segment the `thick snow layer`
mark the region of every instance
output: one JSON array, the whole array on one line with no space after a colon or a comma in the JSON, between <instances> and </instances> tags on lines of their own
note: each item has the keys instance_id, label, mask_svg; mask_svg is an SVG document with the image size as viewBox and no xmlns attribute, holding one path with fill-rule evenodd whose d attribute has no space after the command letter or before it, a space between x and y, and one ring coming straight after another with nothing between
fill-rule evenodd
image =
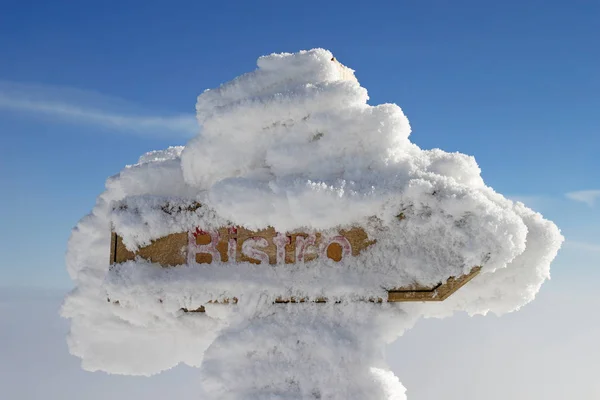
<instances>
[{"instance_id":1,"label":"thick snow layer","mask_svg":"<svg viewBox=\"0 0 600 400\"><path fill-rule=\"evenodd\" d=\"M409 141L410 124L400 108L395 104L367 105L368 96L349 69L336 62L329 51L317 49L293 54L275 54L259 58L258 69L199 95L196 108L202 132L185 146L144 154L138 162L110 178L94 209L72 231L66 265L77 287L64 302L63 315L71 319L70 350L82 359L84 369L136 375L151 375L182 362L201 368L204 387L218 399L257 398L404 399L403 387L386 369L381 347L399 336L420 317L445 317L458 310L474 314L511 312L532 300L549 274L549 268L563 240L556 225L519 203L512 202L485 185L474 157L440 150L423 150ZM110 230L116 231L131 251L167 234L237 224L254 230L272 226L279 232L318 230L327 234L344 227L362 226L378 244L337 264L325 260L293 265L211 263L165 268L140 260L109 267ZM385 296L385 288L414 284L431 285L465 273L478 264L484 266L479 276L442 303L377 304L360 302L360 298ZM273 305L276 296L327 297L340 303ZM208 305L205 313L186 313L182 311L234 296L240 300L236 306ZM195 212L164 213L163 205L184 209L196 201L203 206Z\"/></svg>"}]
</instances>

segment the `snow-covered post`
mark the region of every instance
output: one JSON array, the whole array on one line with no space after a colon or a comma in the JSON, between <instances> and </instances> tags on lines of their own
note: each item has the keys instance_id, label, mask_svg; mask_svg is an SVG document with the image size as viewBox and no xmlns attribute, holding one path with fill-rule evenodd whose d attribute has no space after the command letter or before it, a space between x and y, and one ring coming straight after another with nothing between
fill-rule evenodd
<instances>
[{"instance_id":1,"label":"snow-covered post","mask_svg":"<svg viewBox=\"0 0 600 400\"><path fill-rule=\"evenodd\" d=\"M473 314L512 312L533 299L545 280L563 239L557 227L539 214L498 194L484 183L475 159L464 154L421 149L409 141L411 127L401 108L394 104L368 105L368 93L355 78L353 71L336 61L328 50L317 49L291 54L272 54L258 59L258 69L199 95L196 106L201 133L184 146L148 153L109 180L93 211L78 223L68 244L67 267L77 287L66 299L61 313L71 319L69 350L82 359L82 368L129 375L152 375L181 363L199 367L206 399L258 399L403 400L404 388L386 367L382 348L409 328L418 317L447 317L460 310Z\"/></svg>"},{"instance_id":2,"label":"snow-covered post","mask_svg":"<svg viewBox=\"0 0 600 400\"><path fill-rule=\"evenodd\" d=\"M308 303L273 306L248 318L240 318L225 329L206 351L201 370L202 382L208 399L282 399L397 400L404 399L404 389L396 376L387 369L383 351L386 344L386 334L391 329L406 330L415 320L396 307L370 303L357 303L332 305Z\"/></svg>"}]
</instances>

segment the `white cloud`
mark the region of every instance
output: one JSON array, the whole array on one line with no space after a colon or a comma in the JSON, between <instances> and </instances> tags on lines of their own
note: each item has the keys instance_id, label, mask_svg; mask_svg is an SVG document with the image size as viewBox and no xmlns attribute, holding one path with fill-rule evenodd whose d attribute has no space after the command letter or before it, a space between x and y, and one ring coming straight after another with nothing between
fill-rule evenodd
<instances>
[{"instance_id":1,"label":"white cloud","mask_svg":"<svg viewBox=\"0 0 600 400\"><path fill-rule=\"evenodd\" d=\"M594 206L597 200L600 199L600 190L583 190L581 191L575 191L566 193L566 197L572 200L582 202L590 206Z\"/></svg>"},{"instance_id":2,"label":"white cloud","mask_svg":"<svg viewBox=\"0 0 600 400\"><path fill-rule=\"evenodd\" d=\"M154 136L164 136L191 137L199 130L194 115L157 115L145 112L133 112L141 108L116 98L112 98L92 92L62 87L23 84L8 82L0 82L0 110L19 111L27 113L27 115L44 116L67 122L72 122L105 127L123 132Z\"/></svg>"},{"instance_id":3,"label":"white cloud","mask_svg":"<svg viewBox=\"0 0 600 400\"><path fill-rule=\"evenodd\" d=\"M69 326L68 321L59 317L59 310L64 293L46 291L10 290L0 289L0 398L6 399L33 400L46 399L77 400L81 399L92 400L125 400L136 399L155 400L172 398L185 400L202 398L197 381L198 377L198 370L190 367L180 366L151 378L113 375L86 372L80 368L81 360L69 354L66 342Z\"/></svg>"},{"instance_id":4,"label":"white cloud","mask_svg":"<svg viewBox=\"0 0 600 400\"><path fill-rule=\"evenodd\" d=\"M393 370L406 388L408 400L422 400L442 398L449 400L473 400L478 399L495 400L518 399L541 400L584 399L600 399L600 382L596 377L600 364L596 349L600 330L600 321L596 316L600 301L595 290L594 277L588 275L587 279L571 280L554 279L544 285L537 299L519 311L498 318L492 315L471 318L463 313L443 320L424 319L388 348L387 358Z\"/></svg>"},{"instance_id":5,"label":"white cloud","mask_svg":"<svg viewBox=\"0 0 600 400\"><path fill-rule=\"evenodd\" d=\"M463 313L443 320L431 319L422 320L387 349L387 358L392 369L407 389L408 400L443 398L449 400L494 400L517 399L540 400L587 399L600 398L600 382L596 377L600 362L595 350L600 332L600 322L596 316L600 301L595 290L595 276L579 280L565 280L555 279L544 285L538 299L518 312L498 318L492 315L470 318ZM166 398L193 399L201 398L199 369L181 366L149 378L90 373L81 369L79 359L68 354L66 339L70 324L57 315L63 293L50 294L7 292L0 291L0 386L4 398L30 400L43 398L68 400L83 399L95 400L144 398L149 400Z\"/></svg>"}]
</instances>

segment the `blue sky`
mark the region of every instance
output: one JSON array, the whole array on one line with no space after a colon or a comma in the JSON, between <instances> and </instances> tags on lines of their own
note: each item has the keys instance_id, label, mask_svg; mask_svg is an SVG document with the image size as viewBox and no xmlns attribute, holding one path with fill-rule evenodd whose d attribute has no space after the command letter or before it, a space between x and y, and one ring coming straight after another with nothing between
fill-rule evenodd
<instances>
[{"instance_id":1,"label":"blue sky","mask_svg":"<svg viewBox=\"0 0 600 400\"><path fill-rule=\"evenodd\" d=\"M0 286L69 288L71 284L64 267L64 254L71 227L91 209L107 178L135 161L143 152L183 144L194 134L192 119L197 94L254 68L258 55L320 47L330 49L340 61L354 69L361 84L369 90L371 104L393 102L402 106L413 127L412 140L420 146L475 155L487 184L506 195L519 198L557 223L568 239L553 268L555 278L597 274L600 246L600 156L600 112L600 53L596 47L600 3L579 1L533 1L485 1L315 2L149 2L30 2L4 1L0 6L0 181L3 195L0 201ZM565 194L586 190L590 193Z\"/></svg>"}]
</instances>

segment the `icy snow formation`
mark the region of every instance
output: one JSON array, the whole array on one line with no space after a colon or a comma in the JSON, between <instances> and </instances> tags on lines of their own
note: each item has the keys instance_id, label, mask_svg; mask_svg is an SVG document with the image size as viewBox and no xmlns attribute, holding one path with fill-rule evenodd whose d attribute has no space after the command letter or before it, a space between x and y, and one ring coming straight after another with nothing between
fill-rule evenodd
<instances>
[{"instance_id":1,"label":"icy snow formation","mask_svg":"<svg viewBox=\"0 0 600 400\"><path fill-rule=\"evenodd\" d=\"M397 104L367 105L368 96L349 69L336 62L329 51L318 49L292 54L276 54L258 58L258 69L199 95L196 108L201 132L185 146L150 153L109 180L93 211L76 226L69 243L66 265L77 286L64 302L63 315L71 319L70 352L82 358L84 369L146 376L182 363L200 367L205 398L226 399L256 398L404 399L404 388L386 367L382 346L396 339L421 316L444 317L461 310L473 314L511 312L532 300L549 274L549 268L563 240L556 225L519 203L514 203L484 184L474 158L463 154L421 149L409 141L410 124ZM357 256L334 265L324 259L303 265L205 264L165 268L140 260L109 267L110 229L114 229L132 250L170 233L235 224L257 229L273 226L277 231L310 230L331 231L360 224L378 243ZM474 265L484 265L479 276L442 303L372 304L358 299L385 295L385 288L415 283L434 284L469 271ZM283 295L313 298L323 296L339 301L326 304L273 304L273 298ZM236 306L208 305L205 313L184 313L182 309L195 309L213 299L235 298L241 299ZM167 203L175 207L201 202L201 209L170 215L160 210Z\"/></svg>"}]
</instances>

